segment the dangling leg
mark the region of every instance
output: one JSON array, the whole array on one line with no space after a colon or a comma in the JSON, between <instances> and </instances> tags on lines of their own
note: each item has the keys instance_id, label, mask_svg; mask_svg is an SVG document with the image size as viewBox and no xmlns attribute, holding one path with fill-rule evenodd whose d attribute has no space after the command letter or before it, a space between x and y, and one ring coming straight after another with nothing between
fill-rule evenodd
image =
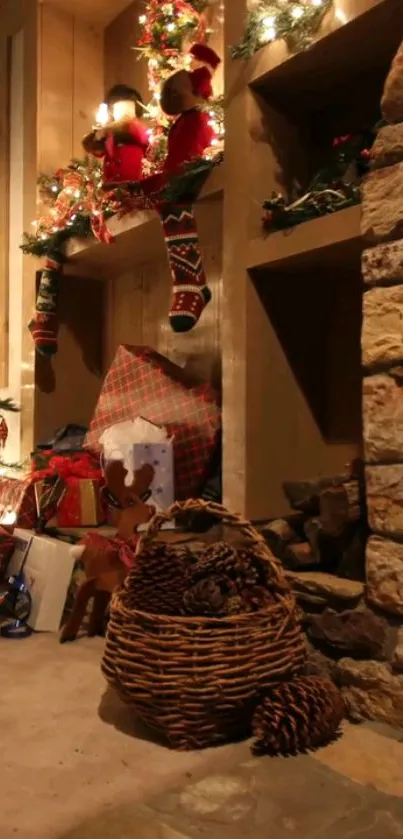
<instances>
[{"instance_id":1,"label":"dangling leg","mask_svg":"<svg viewBox=\"0 0 403 839\"><path fill-rule=\"evenodd\" d=\"M57 353L57 340L59 324L58 309L59 286L62 274L62 261L59 255L46 257L45 266L41 276L36 302L36 309L34 318L30 321L29 328L32 334L37 352L45 356L51 356Z\"/></svg>"},{"instance_id":2,"label":"dangling leg","mask_svg":"<svg viewBox=\"0 0 403 839\"><path fill-rule=\"evenodd\" d=\"M192 204L176 205L161 205L159 212L161 218L173 282L173 295L169 317L172 329L176 332L186 332L194 327L211 298L211 293L206 283L201 251Z\"/></svg>"},{"instance_id":3,"label":"dangling leg","mask_svg":"<svg viewBox=\"0 0 403 839\"><path fill-rule=\"evenodd\" d=\"M88 604L90 599L95 596L95 588L96 582L94 578L83 582L77 590L74 606L71 614L61 631L60 638L60 644L70 642L75 640L85 616Z\"/></svg>"}]
</instances>

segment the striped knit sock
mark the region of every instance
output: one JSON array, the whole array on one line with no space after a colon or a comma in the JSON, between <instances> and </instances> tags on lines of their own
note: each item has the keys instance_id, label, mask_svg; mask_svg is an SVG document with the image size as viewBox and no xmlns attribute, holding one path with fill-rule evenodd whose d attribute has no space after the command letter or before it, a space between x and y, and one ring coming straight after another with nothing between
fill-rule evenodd
<instances>
[{"instance_id":1,"label":"striped knit sock","mask_svg":"<svg viewBox=\"0 0 403 839\"><path fill-rule=\"evenodd\" d=\"M211 293L206 283L202 256L192 204L186 205L165 205L159 208L173 282L173 295L169 317L171 327L176 332L185 332L191 330L198 321L205 307L211 299Z\"/></svg>"},{"instance_id":2,"label":"striped knit sock","mask_svg":"<svg viewBox=\"0 0 403 839\"><path fill-rule=\"evenodd\" d=\"M35 316L28 325L34 340L36 351L40 354L49 357L57 353L57 340L59 324L58 311L58 305L59 285L62 273L62 261L59 256L50 257L46 258L44 270L42 272L37 295Z\"/></svg>"}]
</instances>

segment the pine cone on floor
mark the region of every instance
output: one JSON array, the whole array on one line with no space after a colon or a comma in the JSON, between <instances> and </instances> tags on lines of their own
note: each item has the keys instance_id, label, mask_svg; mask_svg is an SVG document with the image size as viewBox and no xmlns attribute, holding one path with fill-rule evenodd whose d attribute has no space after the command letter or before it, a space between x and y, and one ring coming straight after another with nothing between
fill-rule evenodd
<instances>
[{"instance_id":1,"label":"pine cone on floor","mask_svg":"<svg viewBox=\"0 0 403 839\"><path fill-rule=\"evenodd\" d=\"M198 616L219 617L228 614L228 602L236 593L235 587L230 579L221 575L216 574L207 577L198 581L185 592L183 598L183 605L186 613L191 615Z\"/></svg>"},{"instance_id":2,"label":"pine cone on floor","mask_svg":"<svg viewBox=\"0 0 403 839\"><path fill-rule=\"evenodd\" d=\"M252 749L255 754L264 754L289 756L314 750L333 741L340 734L340 725L344 716L344 708L341 693L332 681L316 676L297 676L268 690L253 715L252 728L255 739Z\"/></svg>"}]
</instances>

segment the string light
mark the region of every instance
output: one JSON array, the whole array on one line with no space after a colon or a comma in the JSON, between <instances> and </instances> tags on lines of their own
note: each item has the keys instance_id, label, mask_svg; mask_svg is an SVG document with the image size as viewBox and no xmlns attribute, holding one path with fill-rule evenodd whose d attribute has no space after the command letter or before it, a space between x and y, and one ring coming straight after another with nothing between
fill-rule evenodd
<instances>
[{"instance_id":1,"label":"string light","mask_svg":"<svg viewBox=\"0 0 403 839\"><path fill-rule=\"evenodd\" d=\"M319 28L324 17L333 4L333 0L258 0L248 13L244 37L240 44L231 48L231 58L247 58L251 56L264 45L278 39L285 39L291 51L300 51L310 46L318 32Z\"/></svg>"},{"instance_id":2,"label":"string light","mask_svg":"<svg viewBox=\"0 0 403 839\"><path fill-rule=\"evenodd\" d=\"M141 15L139 20L143 29L137 49L148 59L148 79L151 95L150 102L144 107L144 116L149 123L149 140L151 152L144 161L144 174L147 175L159 168L166 152L167 136L171 122L162 111L160 102L161 98L161 87L167 77L177 70L189 68L190 56L183 51L184 39L196 39L203 30L206 35L208 30L203 29L201 14L208 4L207 0L179 0L161 4L160 0L149 0L146 4L146 14ZM222 102L218 100L213 102L213 110L214 154L218 153L216 147L222 145L224 136ZM224 1L220 0L218 22L223 23ZM204 155L210 159L211 155L209 149Z\"/></svg>"},{"instance_id":3,"label":"string light","mask_svg":"<svg viewBox=\"0 0 403 839\"><path fill-rule=\"evenodd\" d=\"M100 128L108 124L109 118L109 111L107 103L101 103L98 108L96 112L95 119L95 126Z\"/></svg>"}]
</instances>

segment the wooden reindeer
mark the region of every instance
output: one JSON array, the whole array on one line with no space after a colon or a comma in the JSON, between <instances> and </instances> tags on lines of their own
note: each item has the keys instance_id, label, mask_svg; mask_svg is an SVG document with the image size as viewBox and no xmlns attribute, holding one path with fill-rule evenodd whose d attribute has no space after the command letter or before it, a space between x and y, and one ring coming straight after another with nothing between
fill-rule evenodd
<instances>
[{"instance_id":1,"label":"wooden reindeer","mask_svg":"<svg viewBox=\"0 0 403 839\"><path fill-rule=\"evenodd\" d=\"M127 488L124 482L127 472L119 460L106 466L105 477L107 491L119 509L117 535L112 539L102 536L95 531L86 535L77 546L72 547L71 551L74 558L82 563L86 579L78 588L73 609L61 632L60 644L75 640L88 609L89 602L93 597L93 605L90 613L88 631L90 637L104 634L106 613L108 608L110 597L115 588L122 584L128 572L128 566L120 559L120 549L126 542L135 540L135 532L140 525L148 522L154 513L154 508L146 503L142 499L149 496L149 489L154 477L154 468L146 463L140 470L136 471L133 483Z\"/></svg>"}]
</instances>

